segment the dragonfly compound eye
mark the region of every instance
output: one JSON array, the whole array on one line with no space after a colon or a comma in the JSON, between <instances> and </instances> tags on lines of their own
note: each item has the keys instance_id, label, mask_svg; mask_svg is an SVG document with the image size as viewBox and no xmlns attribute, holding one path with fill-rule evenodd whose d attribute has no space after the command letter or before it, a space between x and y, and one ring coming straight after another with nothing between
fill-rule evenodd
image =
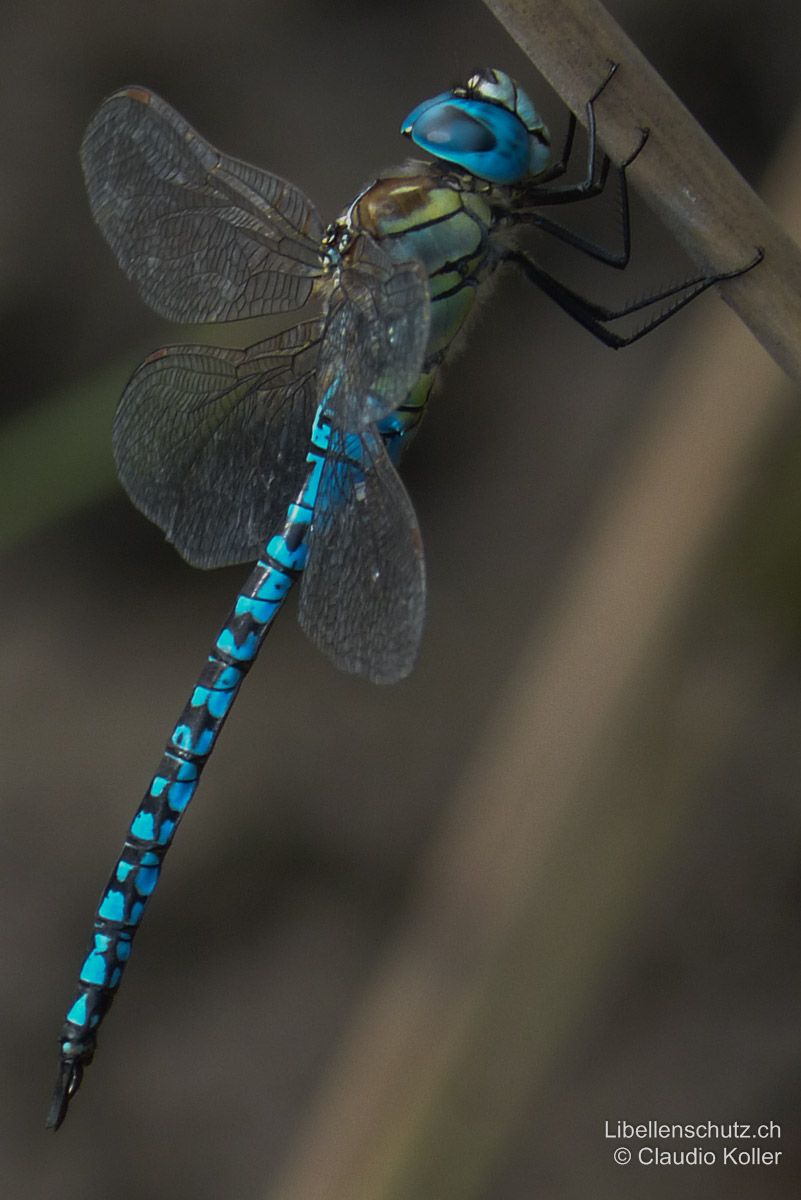
<instances>
[{"instance_id":1,"label":"dragonfly compound eye","mask_svg":"<svg viewBox=\"0 0 801 1200\"><path fill-rule=\"evenodd\" d=\"M471 77L466 87L455 88L421 104L408 115L401 130L418 145L440 159L457 165L479 178L501 184L510 184L539 173L547 166L550 156L548 131L525 93L503 72L485 69Z\"/></svg>"}]
</instances>

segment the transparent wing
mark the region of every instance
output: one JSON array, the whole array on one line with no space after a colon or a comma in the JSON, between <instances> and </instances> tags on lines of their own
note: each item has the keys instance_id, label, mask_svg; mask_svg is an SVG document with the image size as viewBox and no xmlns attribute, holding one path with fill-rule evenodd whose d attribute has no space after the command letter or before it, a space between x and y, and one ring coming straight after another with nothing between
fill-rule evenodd
<instances>
[{"instance_id":1,"label":"transparent wing","mask_svg":"<svg viewBox=\"0 0 801 1200\"><path fill-rule=\"evenodd\" d=\"M185 559L196 566L212 567L256 558L267 536L283 524L287 508L305 478L307 444L316 406L315 370L322 322L310 320L242 351L216 347L178 346L156 351L138 368L124 391L113 424L113 448L120 478L134 503L164 531Z\"/></svg>"},{"instance_id":2,"label":"transparent wing","mask_svg":"<svg viewBox=\"0 0 801 1200\"><path fill-rule=\"evenodd\" d=\"M365 676L375 682L394 682L410 673L418 651L425 613L425 570L420 534L413 506L375 428L358 435L342 435L333 430L309 537L309 555L301 586L299 621L309 636L340 669Z\"/></svg>"},{"instance_id":3,"label":"transparent wing","mask_svg":"<svg viewBox=\"0 0 801 1200\"><path fill-rule=\"evenodd\" d=\"M428 280L423 266L415 262L397 265L366 235L362 234L349 246L327 309L324 340L319 363L319 394L337 427L355 432L377 421L400 405L420 374L429 331L430 311Z\"/></svg>"},{"instance_id":4,"label":"transparent wing","mask_svg":"<svg viewBox=\"0 0 801 1200\"><path fill-rule=\"evenodd\" d=\"M197 134L175 110L148 89L131 86L108 97L91 120L82 145L81 156L92 213L124 271L135 282L146 302L168 320L198 322L224 321L298 309L305 302L321 269L319 250L322 226L315 208L299 189L270 173L222 155Z\"/></svg>"}]
</instances>

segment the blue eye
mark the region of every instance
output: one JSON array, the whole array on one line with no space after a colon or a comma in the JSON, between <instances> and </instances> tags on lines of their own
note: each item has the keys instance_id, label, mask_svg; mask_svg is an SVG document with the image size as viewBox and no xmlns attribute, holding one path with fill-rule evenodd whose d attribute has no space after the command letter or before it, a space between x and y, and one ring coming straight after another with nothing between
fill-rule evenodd
<instances>
[{"instance_id":1,"label":"blue eye","mask_svg":"<svg viewBox=\"0 0 801 1200\"><path fill-rule=\"evenodd\" d=\"M477 177L502 184L518 181L529 173L529 134L522 122L516 115L498 104L445 94L414 109L401 128L417 145L439 158L458 165Z\"/></svg>"},{"instance_id":2,"label":"blue eye","mask_svg":"<svg viewBox=\"0 0 801 1200\"><path fill-rule=\"evenodd\" d=\"M497 144L495 136L488 128L452 104L444 104L435 106L421 115L414 125L412 136L418 144L426 144L461 154L485 153L495 151Z\"/></svg>"},{"instance_id":3,"label":"blue eye","mask_svg":"<svg viewBox=\"0 0 801 1200\"><path fill-rule=\"evenodd\" d=\"M524 92L503 72L485 70L471 78L467 88L443 93L417 106L402 124L401 131L422 148L442 160L456 164L479 178L501 184L514 183L544 170L550 158L549 141L547 130Z\"/></svg>"}]
</instances>

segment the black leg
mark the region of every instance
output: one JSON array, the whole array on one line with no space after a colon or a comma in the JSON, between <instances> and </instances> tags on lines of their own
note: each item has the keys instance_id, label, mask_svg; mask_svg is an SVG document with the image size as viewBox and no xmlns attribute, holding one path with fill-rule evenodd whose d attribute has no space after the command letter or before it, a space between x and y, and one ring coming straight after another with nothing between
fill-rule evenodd
<instances>
[{"instance_id":1,"label":"black leg","mask_svg":"<svg viewBox=\"0 0 801 1200\"><path fill-rule=\"evenodd\" d=\"M605 186L609 165L608 155L598 153L595 104L612 79L618 68L618 64L613 62L606 76L587 101L585 108L587 131L587 158L585 178L576 184L560 185L548 188L546 194L536 200L537 205L543 204L566 203L599 194ZM572 138L575 127L575 117L572 117L573 129L567 146L572 150ZM549 175L537 182L547 182ZM566 169L566 164L564 152L562 158ZM558 174L565 173L561 169Z\"/></svg>"},{"instance_id":2,"label":"black leg","mask_svg":"<svg viewBox=\"0 0 801 1200\"><path fill-rule=\"evenodd\" d=\"M617 169L619 184L620 228L622 246L616 250L593 241L542 214L534 212L526 215L522 222L562 241L590 257L616 269L624 269L630 261L631 247L631 234L627 183L623 168Z\"/></svg>"},{"instance_id":3,"label":"black leg","mask_svg":"<svg viewBox=\"0 0 801 1200\"><path fill-rule=\"evenodd\" d=\"M561 153L559 159L537 177L537 186L540 187L565 174L569 166L574 141L577 122L576 116L571 112L569 116L569 121Z\"/></svg>"},{"instance_id":4,"label":"black leg","mask_svg":"<svg viewBox=\"0 0 801 1200\"><path fill-rule=\"evenodd\" d=\"M643 130L639 143L625 161L616 168L618 179L622 244L622 248L612 250L585 237L543 215L538 209L546 205L570 203L600 194L606 186L610 164L608 156L598 158L594 104L617 69L614 63L607 76L587 103L588 141L588 158L586 178L578 184L564 188L542 187L565 172L571 153L576 124L576 117L572 115L560 160L544 175L538 178L536 185L516 195L513 212L506 219L513 224L529 224L558 239L593 258L617 269L623 269L630 260L630 226L628 192L625 171L641 151L648 137L648 130Z\"/></svg>"},{"instance_id":5,"label":"black leg","mask_svg":"<svg viewBox=\"0 0 801 1200\"><path fill-rule=\"evenodd\" d=\"M585 178L577 184L546 187L549 183L565 174L571 158L576 128L576 117L571 112L567 131L560 159L543 173L527 187L523 186L516 192L515 205L518 212L544 204L565 203L590 195L596 194L603 189L609 164L607 156L598 154L594 104L617 70L617 64L612 63L606 77L587 102L585 109L588 139Z\"/></svg>"},{"instance_id":6,"label":"black leg","mask_svg":"<svg viewBox=\"0 0 801 1200\"><path fill-rule=\"evenodd\" d=\"M613 250L579 234L537 211L513 212L509 218L511 224L523 224L530 225L565 242L586 255L616 269L624 269L630 260L631 242L630 215L626 169L643 148L648 136L648 130L643 130L640 142L632 153L615 171L618 178L621 248ZM606 183L609 162L606 158L601 175L599 193ZM583 192L581 199L598 193Z\"/></svg>"},{"instance_id":7,"label":"black leg","mask_svg":"<svg viewBox=\"0 0 801 1200\"><path fill-rule=\"evenodd\" d=\"M762 261L765 253L759 248L754 259L743 267L732 271L691 278L653 295L645 297L616 309L597 304L573 291L548 274L522 252L509 251L503 259L520 267L528 279L539 287L564 310L604 344L615 349L630 345L660 325L711 286L744 273ZM671 301L630 335L620 335L606 328L605 324L639 311L661 301Z\"/></svg>"},{"instance_id":8,"label":"black leg","mask_svg":"<svg viewBox=\"0 0 801 1200\"><path fill-rule=\"evenodd\" d=\"M515 209L508 217L509 223L530 225L561 240L589 256L616 269L624 269L630 260L631 238L628 187L625 171L642 150L649 137L649 129L642 128L640 141L629 156L615 169L618 179L622 248L613 250L587 238L534 210L519 211ZM577 199L586 199L603 191L606 183L609 165L609 160L605 155L597 191L583 191ZM556 202L565 203L565 192L560 192ZM548 204L548 196L545 192L540 199L541 204ZM573 201L577 197L567 197Z\"/></svg>"},{"instance_id":9,"label":"black leg","mask_svg":"<svg viewBox=\"0 0 801 1200\"><path fill-rule=\"evenodd\" d=\"M586 111L588 145L585 177L578 184L542 186L565 173L573 146L576 122L571 118L560 160L534 183L513 192L511 211L497 214L499 224L526 224L560 240L606 265L619 269L625 268L630 260L631 242L630 217L626 171L645 145L649 136L649 129L642 129L638 144L625 160L615 169L619 184L622 244L619 250L600 245L544 215L540 210L547 205L569 203L599 195L607 183L610 165L608 156L598 152L595 103L616 72L618 64L612 63L606 77L587 102ZM735 271L692 277L664 290L615 309L596 304L562 284L521 251L508 251L502 259L520 267L526 276L603 343L615 349L630 345L661 324L712 285L740 274L761 262L763 253L760 249L751 263ZM660 303L663 308L631 334L618 334L605 327L609 323Z\"/></svg>"}]
</instances>

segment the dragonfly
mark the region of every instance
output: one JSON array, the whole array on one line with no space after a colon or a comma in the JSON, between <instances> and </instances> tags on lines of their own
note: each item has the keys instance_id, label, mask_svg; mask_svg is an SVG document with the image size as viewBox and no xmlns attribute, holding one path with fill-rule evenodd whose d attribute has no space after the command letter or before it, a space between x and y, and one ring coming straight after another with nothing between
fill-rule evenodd
<instances>
[{"instance_id":1,"label":"dragonfly","mask_svg":"<svg viewBox=\"0 0 801 1200\"><path fill-rule=\"evenodd\" d=\"M290 589L300 580L299 621L311 639L338 667L376 682L394 682L410 673L419 649L425 613L425 568L419 526L396 466L416 434L448 350L488 279L503 265L514 266L596 337L613 349L635 342L713 284L741 272L702 275L616 310L596 304L557 281L520 244L516 231L535 228L614 268L625 269L631 254L626 168L648 139L645 131L629 159L614 167L598 145L595 104L617 69L615 65L586 104L587 150L578 182L564 179L574 158L576 117L571 113L559 155L554 156L548 129L524 90L504 70L487 68L415 107L400 130L432 158L408 161L375 179L326 227L304 192L276 175L216 151L163 99L144 87L127 86L104 100L89 125L80 152L92 215L123 269L152 310L175 322L226 322L298 311L314 296L323 312L242 350L202 345L171 345L147 356L124 389L113 424L113 448L120 479L132 500L191 564L205 568L257 560L214 642L135 815L96 912L91 938L60 1036L58 1073L47 1124L58 1130L96 1049L99 1026L112 1004L163 862L236 695ZM618 179L622 230L617 248L596 244L549 216L556 207L601 195L611 174ZM659 300L661 308L632 333L618 334L608 325Z\"/></svg>"}]
</instances>

